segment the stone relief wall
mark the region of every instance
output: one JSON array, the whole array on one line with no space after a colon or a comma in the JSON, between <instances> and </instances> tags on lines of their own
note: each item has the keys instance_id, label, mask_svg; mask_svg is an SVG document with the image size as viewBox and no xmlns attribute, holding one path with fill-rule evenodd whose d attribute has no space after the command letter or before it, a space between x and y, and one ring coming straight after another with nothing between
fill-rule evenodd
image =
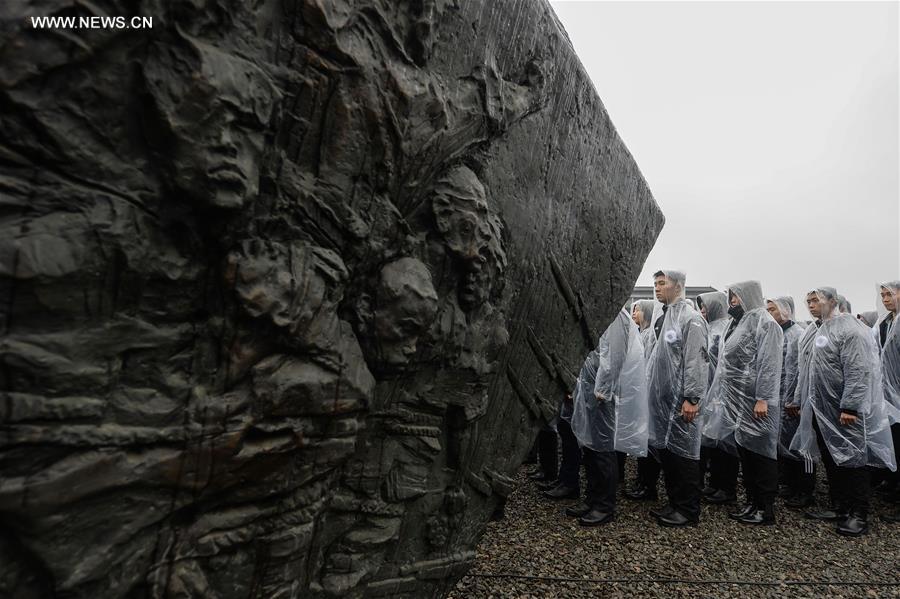
<instances>
[{"instance_id":1,"label":"stone relief wall","mask_svg":"<svg viewBox=\"0 0 900 599\"><path fill-rule=\"evenodd\" d=\"M25 0L0 7L0 532L0 597L441 597L467 569L491 511L511 490L514 474L540 425L552 419L586 352L625 301L664 219L547 2L532 0L225 0L123 1ZM27 16L153 15L152 30L37 30Z\"/></svg>"}]
</instances>

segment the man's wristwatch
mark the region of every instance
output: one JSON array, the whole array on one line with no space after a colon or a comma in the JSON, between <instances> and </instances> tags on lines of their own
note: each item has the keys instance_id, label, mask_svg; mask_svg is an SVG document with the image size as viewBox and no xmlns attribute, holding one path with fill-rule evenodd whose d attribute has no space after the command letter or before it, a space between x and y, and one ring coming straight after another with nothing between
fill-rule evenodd
<instances>
[{"instance_id":1,"label":"man's wristwatch","mask_svg":"<svg viewBox=\"0 0 900 599\"><path fill-rule=\"evenodd\" d=\"M691 404L693 406L695 406L699 404L700 398L694 397L685 397L684 400Z\"/></svg>"}]
</instances>

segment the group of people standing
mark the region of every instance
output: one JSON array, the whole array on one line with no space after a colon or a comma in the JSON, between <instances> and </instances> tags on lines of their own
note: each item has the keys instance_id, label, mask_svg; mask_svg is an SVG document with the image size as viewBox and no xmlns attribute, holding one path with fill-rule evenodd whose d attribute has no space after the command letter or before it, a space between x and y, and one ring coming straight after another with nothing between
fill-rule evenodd
<instances>
[{"instance_id":1,"label":"group of people standing","mask_svg":"<svg viewBox=\"0 0 900 599\"><path fill-rule=\"evenodd\" d=\"M542 467L534 476L549 499L580 498L581 502L565 511L585 526L604 524L615 517L617 485L624 476L625 455L637 456L637 479L625 495L632 500L656 500L658 478L662 473L668 502L651 512L662 527L690 526L699 523L701 499L711 504L735 503L738 474L744 482L746 505L728 515L744 525L775 524L775 498L781 493L787 506L804 509L806 517L833 521L839 534L856 537L867 533L873 479L886 486L898 486L896 450L900 448L900 327L894 326L900 314L900 280L879 285L884 314L851 315L848 302L831 286L810 290L804 299L814 321L805 326L795 321L792 297L765 298L759 281L731 284L726 291L700 294L695 306L685 298L685 273L661 270L654 275L655 300L640 300L620 311L583 363L574 389L563 401L554 427L540 432L537 447ZM824 466L829 489L830 506L814 506L815 464ZM587 486L582 498L579 473L583 464ZM562 442L562 460L557 469L557 437ZM883 519L898 522L897 514L885 514Z\"/></svg>"}]
</instances>

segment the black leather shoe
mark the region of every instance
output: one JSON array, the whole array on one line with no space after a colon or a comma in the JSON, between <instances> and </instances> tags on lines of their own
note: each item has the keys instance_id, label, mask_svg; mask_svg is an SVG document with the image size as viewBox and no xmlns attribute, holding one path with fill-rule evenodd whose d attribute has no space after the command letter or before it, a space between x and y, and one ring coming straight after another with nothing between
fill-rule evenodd
<instances>
[{"instance_id":1,"label":"black leather shoe","mask_svg":"<svg viewBox=\"0 0 900 599\"><path fill-rule=\"evenodd\" d=\"M538 471L528 475L531 480L539 482L543 482L551 480L543 471L539 470Z\"/></svg>"},{"instance_id":2,"label":"black leather shoe","mask_svg":"<svg viewBox=\"0 0 900 599\"><path fill-rule=\"evenodd\" d=\"M760 509L757 509L744 516L737 519L737 521L744 524L759 525L775 525L775 517L773 511Z\"/></svg>"},{"instance_id":3,"label":"black leather shoe","mask_svg":"<svg viewBox=\"0 0 900 599\"><path fill-rule=\"evenodd\" d=\"M728 517L735 520L738 520L749 515L758 509L752 504L747 504L740 509L736 512L729 512Z\"/></svg>"},{"instance_id":4,"label":"black leather shoe","mask_svg":"<svg viewBox=\"0 0 900 599\"><path fill-rule=\"evenodd\" d=\"M597 526L611 522L614 518L614 513L600 511L596 509L592 509L577 520L581 526Z\"/></svg>"},{"instance_id":5,"label":"black leather shoe","mask_svg":"<svg viewBox=\"0 0 900 599\"><path fill-rule=\"evenodd\" d=\"M793 491L786 485L780 485L778 492L778 497L786 499L793 495Z\"/></svg>"},{"instance_id":6,"label":"black leather shoe","mask_svg":"<svg viewBox=\"0 0 900 599\"><path fill-rule=\"evenodd\" d=\"M536 486L539 490L543 491L547 491L552 489L561 484L558 480L539 482Z\"/></svg>"},{"instance_id":7,"label":"black leather shoe","mask_svg":"<svg viewBox=\"0 0 900 599\"><path fill-rule=\"evenodd\" d=\"M813 495L804 493L795 495L785 500L784 505L791 508L801 509L812 506L814 502Z\"/></svg>"},{"instance_id":8,"label":"black leather shoe","mask_svg":"<svg viewBox=\"0 0 900 599\"><path fill-rule=\"evenodd\" d=\"M688 518L676 510L673 510L670 514L662 515L657 518L658 524L665 527L675 527L696 526L698 522Z\"/></svg>"},{"instance_id":9,"label":"black leather shoe","mask_svg":"<svg viewBox=\"0 0 900 599\"><path fill-rule=\"evenodd\" d=\"M842 512L831 509L812 509L804 512L804 517L811 519L829 521L838 521L846 519L848 515L846 512Z\"/></svg>"},{"instance_id":10,"label":"black leather shoe","mask_svg":"<svg viewBox=\"0 0 900 599\"><path fill-rule=\"evenodd\" d=\"M843 536L857 537L867 534L869 531L867 517L855 514L850 514L846 519L838 523L836 530L837 533Z\"/></svg>"},{"instance_id":11,"label":"black leather shoe","mask_svg":"<svg viewBox=\"0 0 900 599\"><path fill-rule=\"evenodd\" d=\"M625 492L625 496L630 499L639 501L652 500L657 500L657 494L655 490L652 490L645 486L640 486Z\"/></svg>"},{"instance_id":12,"label":"black leather shoe","mask_svg":"<svg viewBox=\"0 0 900 599\"><path fill-rule=\"evenodd\" d=\"M727 492L720 489L714 492L713 494L703 497L703 500L708 503L717 505L721 504L732 503L736 500L736 494Z\"/></svg>"},{"instance_id":13,"label":"black leather shoe","mask_svg":"<svg viewBox=\"0 0 900 599\"><path fill-rule=\"evenodd\" d=\"M709 486L705 486L701 491L701 495L706 496L714 494L718 489Z\"/></svg>"},{"instance_id":14,"label":"black leather shoe","mask_svg":"<svg viewBox=\"0 0 900 599\"><path fill-rule=\"evenodd\" d=\"M675 509L671 504L667 504L659 508L655 508L650 510L650 514L658 518L662 516L670 515Z\"/></svg>"},{"instance_id":15,"label":"black leather shoe","mask_svg":"<svg viewBox=\"0 0 900 599\"><path fill-rule=\"evenodd\" d=\"M554 488L543 492L542 495L547 498L555 500L570 499L577 499L580 495L580 490L577 488L559 485Z\"/></svg>"},{"instance_id":16,"label":"black leather shoe","mask_svg":"<svg viewBox=\"0 0 900 599\"><path fill-rule=\"evenodd\" d=\"M566 508L564 512L566 516L577 518L579 518L587 514L591 511L591 507L586 502L582 501L575 506L570 507Z\"/></svg>"}]
</instances>

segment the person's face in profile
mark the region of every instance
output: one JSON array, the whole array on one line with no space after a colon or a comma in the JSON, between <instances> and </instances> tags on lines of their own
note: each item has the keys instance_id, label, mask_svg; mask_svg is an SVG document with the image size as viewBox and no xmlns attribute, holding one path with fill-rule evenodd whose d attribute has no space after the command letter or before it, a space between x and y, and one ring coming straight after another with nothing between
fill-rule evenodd
<instances>
[{"instance_id":1,"label":"person's face in profile","mask_svg":"<svg viewBox=\"0 0 900 599\"><path fill-rule=\"evenodd\" d=\"M890 312L897 312L897 301L896 296L894 290L890 288L882 287L880 291L881 300L884 307Z\"/></svg>"},{"instance_id":2,"label":"person's face in profile","mask_svg":"<svg viewBox=\"0 0 900 599\"><path fill-rule=\"evenodd\" d=\"M773 302L769 301L767 304L767 310L769 313L778 324L784 324L785 320L778 306Z\"/></svg>"}]
</instances>

